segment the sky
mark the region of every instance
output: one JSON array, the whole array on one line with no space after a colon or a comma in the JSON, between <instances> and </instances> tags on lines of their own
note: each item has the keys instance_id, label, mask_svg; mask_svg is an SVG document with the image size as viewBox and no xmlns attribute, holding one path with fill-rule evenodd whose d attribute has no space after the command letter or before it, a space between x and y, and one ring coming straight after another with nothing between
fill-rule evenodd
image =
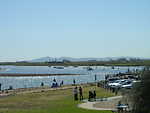
<instances>
[{"instance_id":1,"label":"sky","mask_svg":"<svg viewBox=\"0 0 150 113\"><path fill-rule=\"evenodd\" d=\"M11 61L26 60L38 58L47 56L54 57L62 57L62 56L79 58L86 57L94 57L98 58L109 57L118 57L122 56L141 57L150 58L150 4L150 0L0 0L0 61Z\"/></svg>"}]
</instances>

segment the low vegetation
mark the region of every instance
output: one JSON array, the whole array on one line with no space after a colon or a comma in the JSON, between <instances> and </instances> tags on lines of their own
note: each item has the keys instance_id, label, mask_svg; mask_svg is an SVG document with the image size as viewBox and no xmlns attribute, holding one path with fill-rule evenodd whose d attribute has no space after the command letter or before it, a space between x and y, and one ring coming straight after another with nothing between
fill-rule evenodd
<instances>
[{"instance_id":1,"label":"low vegetation","mask_svg":"<svg viewBox=\"0 0 150 113\"><path fill-rule=\"evenodd\" d=\"M0 65L9 65L24 66L150 66L150 60L133 60L127 61L129 60L121 59L123 60L108 61L94 61L78 62L39 62L35 63L27 62L1 62Z\"/></svg>"},{"instance_id":2,"label":"low vegetation","mask_svg":"<svg viewBox=\"0 0 150 113\"><path fill-rule=\"evenodd\" d=\"M72 89L68 89L64 90L59 90L42 92L34 93L16 94L17 95L1 98L0 99L0 113L111 113L111 111L101 111L87 110L76 107L78 106L76 105L80 103L80 101L74 101L72 92L73 93ZM96 88L97 93L97 97L105 97L114 96L114 94L109 92L104 89L100 88ZM95 88L95 86L87 86L83 88L84 90L84 97L87 98L88 98L88 92L91 88Z\"/></svg>"}]
</instances>

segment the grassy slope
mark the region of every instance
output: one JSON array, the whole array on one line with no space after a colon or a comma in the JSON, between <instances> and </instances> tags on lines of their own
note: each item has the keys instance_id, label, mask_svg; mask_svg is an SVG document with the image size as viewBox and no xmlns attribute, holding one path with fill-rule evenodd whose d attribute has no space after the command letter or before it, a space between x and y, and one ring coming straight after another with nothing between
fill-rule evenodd
<instances>
[{"instance_id":1,"label":"grassy slope","mask_svg":"<svg viewBox=\"0 0 150 113\"><path fill-rule=\"evenodd\" d=\"M77 104L81 102L78 101L78 102L73 101L72 89L68 89L66 90L62 90L43 92L35 93L21 94L0 99L0 113L2 112L3 113L109 113L112 111L101 111L87 110L79 108L77 108ZM111 93L104 90L105 89L98 88L96 89L97 93L97 96L100 97L105 97L112 96L115 95ZM88 90L92 88L91 87L87 87L85 88L84 89L84 97L88 98Z\"/></svg>"}]
</instances>

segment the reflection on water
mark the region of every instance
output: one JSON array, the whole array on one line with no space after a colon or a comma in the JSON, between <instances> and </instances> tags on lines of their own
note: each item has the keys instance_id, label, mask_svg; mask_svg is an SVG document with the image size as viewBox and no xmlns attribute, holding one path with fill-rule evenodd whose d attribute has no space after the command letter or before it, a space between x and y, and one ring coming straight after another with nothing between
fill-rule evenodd
<instances>
[{"instance_id":1,"label":"reflection on water","mask_svg":"<svg viewBox=\"0 0 150 113\"><path fill-rule=\"evenodd\" d=\"M116 74L120 72L127 72L128 70L133 71L134 71L137 69L141 69L144 67L117 67L111 68L113 67L96 66L92 67L93 69L92 71L88 71L86 67L85 66L75 67L69 66L71 67L64 67L64 69L54 68L55 67L41 66L0 66L0 68L4 68L6 70L1 70L0 73L10 73L29 74L81 74L79 75L53 76L45 76L27 77L0 77L0 82L2 85L2 89L7 89L10 87L8 86L13 86L13 88L24 88L35 87L39 87L42 81L45 84L43 85L51 86L51 84L52 84L54 77L57 81L59 85L63 79L65 85L74 83L73 82L73 78L74 79L77 81L75 82L79 84L81 83L94 82L95 76L94 77L95 73L97 76L97 80L103 80L106 74Z\"/></svg>"}]
</instances>

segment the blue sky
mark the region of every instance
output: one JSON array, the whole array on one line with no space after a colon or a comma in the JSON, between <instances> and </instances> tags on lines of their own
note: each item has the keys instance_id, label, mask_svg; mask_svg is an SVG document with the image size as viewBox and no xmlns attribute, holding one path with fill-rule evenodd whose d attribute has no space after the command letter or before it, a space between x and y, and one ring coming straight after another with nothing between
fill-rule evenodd
<instances>
[{"instance_id":1,"label":"blue sky","mask_svg":"<svg viewBox=\"0 0 150 113\"><path fill-rule=\"evenodd\" d=\"M126 56L145 57L149 58L150 56L150 1L148 0L0 0L0 61L6 61L25 60L47 56L56 57L66 56L69 57L113 57Z\"/></svg>"}]
</instances>

